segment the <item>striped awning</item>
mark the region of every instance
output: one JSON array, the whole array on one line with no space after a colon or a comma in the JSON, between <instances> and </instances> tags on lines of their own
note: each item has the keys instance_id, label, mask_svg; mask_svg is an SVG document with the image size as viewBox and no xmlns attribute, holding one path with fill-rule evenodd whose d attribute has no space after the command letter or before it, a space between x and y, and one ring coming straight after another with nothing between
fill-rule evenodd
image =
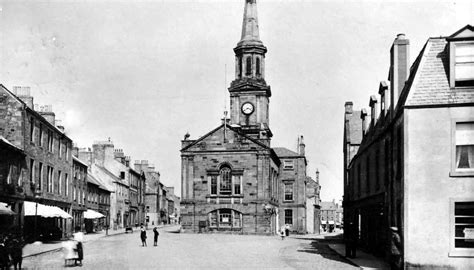
<instances>
[{"instance_id":1,"label":"striped awning","mask_svg":"<svg viewBox=\"0 0 474 270\"><path fill-rule=\"evenodd\" d=\"M84 213L84 218L87 219L96 219L105 217L104 215L96 211L89 209L85 212Z\"/></svg>"},{"instance_id":2,"label":"striped awning","mask_svg":"<svg viewBox=\"0 0 474 270\"><path fill-rule=\"evenodd\" d=\"M49 206L38 203L27 201L24 202L25 216L35 216L35 215L47 218L55 218L53 217L68 219L73 217L58 207L54 206Z\"/></svg>"}]
</instances>

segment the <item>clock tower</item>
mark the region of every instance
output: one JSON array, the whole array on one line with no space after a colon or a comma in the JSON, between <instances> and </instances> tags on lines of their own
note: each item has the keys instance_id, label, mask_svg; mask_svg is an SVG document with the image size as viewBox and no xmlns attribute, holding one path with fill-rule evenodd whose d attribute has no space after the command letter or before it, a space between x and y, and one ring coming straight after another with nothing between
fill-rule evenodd
<instances>
[{"instance_id":1,"label":"clock tower","mask_svg":"<svg viewBox=\"0 0 474 270\"><path fill-rule=\"evenodd\" d=\"M259 35L257 11L256 0L246 0L242 28L242 33L241 38L234 49L235 55L235 79L231 84L229 88L230 98L230 124L234 127L238 128L243 133L249 136L260 140L269 145L272 134L269 125L269 99L271 95L270 86L266 84L265 77L265 54L267 50L260 39Z\"/></svg>"}]
</instances>

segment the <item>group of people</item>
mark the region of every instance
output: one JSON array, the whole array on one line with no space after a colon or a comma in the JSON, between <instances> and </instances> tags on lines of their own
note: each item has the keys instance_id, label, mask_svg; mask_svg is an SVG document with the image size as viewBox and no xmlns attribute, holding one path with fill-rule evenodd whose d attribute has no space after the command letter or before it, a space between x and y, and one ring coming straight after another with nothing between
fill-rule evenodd
<instances>
[{"instance_id":1,"label":"group of people","mask_svg":"<svg viewBox=\"0 0 474 270\"><path fill-rule=\"evenodd\" d=\"M147 246L146 239L147 239L146 230L142 224L140 228L141 230L140 236L142 243L142 247L143 247ZM156 226L153 230L154 236L154 246L157 246L159 233Z\"/></svg>"},{"instance_id":2,"label":"group of people","mask_svg":"<svg viewBox=\"0 0 474 270\"><path fill-rule=\"evenodd\" d=\"M10 269L10 266L12 266L16 269L21 269L22 263L22 251L24 244L23 238L22 238L21 234L17 232L11 233L0 233L0 270L6 269Z\"/></svg>"}]
</instances>

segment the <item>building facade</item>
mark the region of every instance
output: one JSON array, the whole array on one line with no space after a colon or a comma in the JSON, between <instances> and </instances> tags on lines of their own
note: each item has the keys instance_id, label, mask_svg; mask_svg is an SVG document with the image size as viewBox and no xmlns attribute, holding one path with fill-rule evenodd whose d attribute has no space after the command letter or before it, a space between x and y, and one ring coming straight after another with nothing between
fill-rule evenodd
<instances>
[{"instance_id":1,"label":"building facade","mask_svg":"<svg viewBox=\"0 0 474 270\"><path fill-rule=\"evenodd\" d=\"M24 151L7 141L4 137L0 136L0 202L6 205L15 212L15 215L0 215L0 230L6 232L9 230L20 230L23 225L24 221L22 213L23 209L24 193L21 184L17 182L21 179L22 174L26 169L25 156Z\"/></svg>"},{"instance_id":2,"label":"building facade","mask_svg":"<svg viewBox=\"0 0 474 270\"><path fill-rule=\"evenodd\" d=\"M84 230L84 213L87 209L87 200L89 196L88 181L87 183L88 173L88 166L83 162L77 158L78 157L73 156L73 162L72 187L72 199L71 203L72 213L72 226L75 230L77 227Z\"/></svg>"},{"instance_id":3,"label":"building facade","mask_svg":"<svg viewBox=\"0 0 474 270\"><path fill-rule=\"evenodd\" d=\"M14 94L0 84L0 135L12 145L22 150L25 155L25 159L21 168L17 179L5 179L7 195L2 200L13 204L13 210L23 217L24 213L23 201L30 201L57 207L66 212L71 214L71 199L70 180L72 169L72 141L64 132L64 128L56 125L55 115L50 106L34 106L29 87L14 87ZM40 228L56 227L64 237L72 235L71 220L62 218L48 219L38 218ZM33 218L31 216L19 221L18 225L28 238L34 234ZM12 196L16 197L13 201Z\"/></svg>"},{"instance_id":4,"label":"building facade","mask_svg":"<svg viewBox=\"0 0 474 270\"><path fill-rule=\"evenodd\" d=\"M390 227L394 227L401 238L401 268L439 268L472 269L474 265L474 251L472 227L474 223L474 168L471 156L474 143L474 60L474 27L468 25L448 37L429 38L413 64L409 69L409 41L401 34L397 36L391 48L390 83L381 83L379 87L380 107L376 95L369 98L370 117L362 110L361 114L363 138L360 147L348 166L348 180L345 184L344 207L351 216L344 216L345 223L358 224L359 244L374 253L379 252L388 259L391 254Z\"/></svg>"},{"instance_id":5,"label":"building facade","mask_svg":"<svg viewBox=\"0 0 474 270\"><path fill-rule=\"evenodd\" d=\"M269 103L271 91L265 80L265 55L267 51L259 36L256 0L246 0L241 38L234 49L235 57L235 78L228 87L230 98L230 119L225 111L221 125L200 138L192 141L187 133L182 141L181 157L182 163L181 219L183 230L191 232L205 231L212 232L230 232L248 234L275 234L286 221L294 232L306 233L306 159L304 155L304 147L296 153L285 148L271 149L270 142L273 136L269 124ZM293 168L286 168L285 177L280 179L283 164L281 158L287 159L289 163L294 162ZM285 208L279 208L285 198L281 190L288 185L288 197L291 189L293 197L285 201ZM281 157L276 153L281 150Z\"/></svg>"},{"instance_id":6,"label":"building facade","mask_svg":"<svg viewBox=\"0 0 474 270\"><path fill-rule=\"evenodd\" d=\"M185 231L229 231L241 233L275 233L278 225L278 195L277 191L278 185L279 159L270 147L271 131L269 127L269 99L271 95L270 87L265 83L265 54L267 50L259 38L256 0L245 2L244 18L241 39L235 48L235 79L229 88L230 98L230 119L224 118L222 125L197 140L190 140L187 135L182 142L181 156L182 160L182 196L181 207L182 226Z\"/></svg>"},{"instance_id":7,"label":"building facade","mask_svg":"<svg viewBox=\"0 0 474 270\"><path fill-rule=\"evenodd\" d=\"M281 161L280 172L278 176L279 191L279 224L289 226L290 231L302 234L307 232L307 220L306 213L307 209L306 200L306 192L307 178L306 173L307 161L305 155L305 147L302 136L298 141L298 148L297 153L286 148L280 147L273 148L276 154Z\"/></svg>"},{"instance_id":8,"label":"building facade","mask_svg":"<svg viewBox=\"0 0 474 270\"><path fill-rule=\"evenodd\" d=\"M307 177L306 186L306 215L307 221L306 225L307 233L312 234L320 234L321 222L321 202L320 195L321 187L319 183L319 171L316 171L316 180L314 180L310 177Z\"/></svg>"}]
</instances>

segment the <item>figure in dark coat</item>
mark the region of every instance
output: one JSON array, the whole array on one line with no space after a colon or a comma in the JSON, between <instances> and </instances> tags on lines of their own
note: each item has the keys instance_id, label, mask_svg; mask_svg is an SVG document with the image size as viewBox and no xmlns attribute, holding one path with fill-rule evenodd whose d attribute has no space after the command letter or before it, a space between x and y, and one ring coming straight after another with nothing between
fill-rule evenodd
<instances>
[{"instance_id":1,"label":"figure in dark coat","mask_svg":"<svg viewBox=\"0 0 474 270\"><path fill-rule=\"evenodd\" d=\"M157 229L157 227L154 227L153 231L154 233L154 246L157 246L158 239L159 233Z\"/></svg>"},{"instance_id":2,"label":"figure in dark coat","mask_svg":"<svg viewBox=\"0 0 474 270\"><path fill-rule=\"evenodd\" d=\"M391 244L390 253L391 251L390 257L391 255L390 261L391 269L397 270L402 268L401 261L401 250L402 248L400 235L399 235L397 227L390 227L391 231L391 241L390 246Z\"/></svg>"},{"instance_id":3,"label":"figure in dark coat","mask_svg":"<svg viewBox=\"0 0 474 270\"><path fill-rule=\"evenodd\" d=\"M146 231L144 227L142 225L141 227L141 231L140 235L142 243L142 246L147 246L146 241L147 236L146 235Z\"/></svg>"}]
</instances>

